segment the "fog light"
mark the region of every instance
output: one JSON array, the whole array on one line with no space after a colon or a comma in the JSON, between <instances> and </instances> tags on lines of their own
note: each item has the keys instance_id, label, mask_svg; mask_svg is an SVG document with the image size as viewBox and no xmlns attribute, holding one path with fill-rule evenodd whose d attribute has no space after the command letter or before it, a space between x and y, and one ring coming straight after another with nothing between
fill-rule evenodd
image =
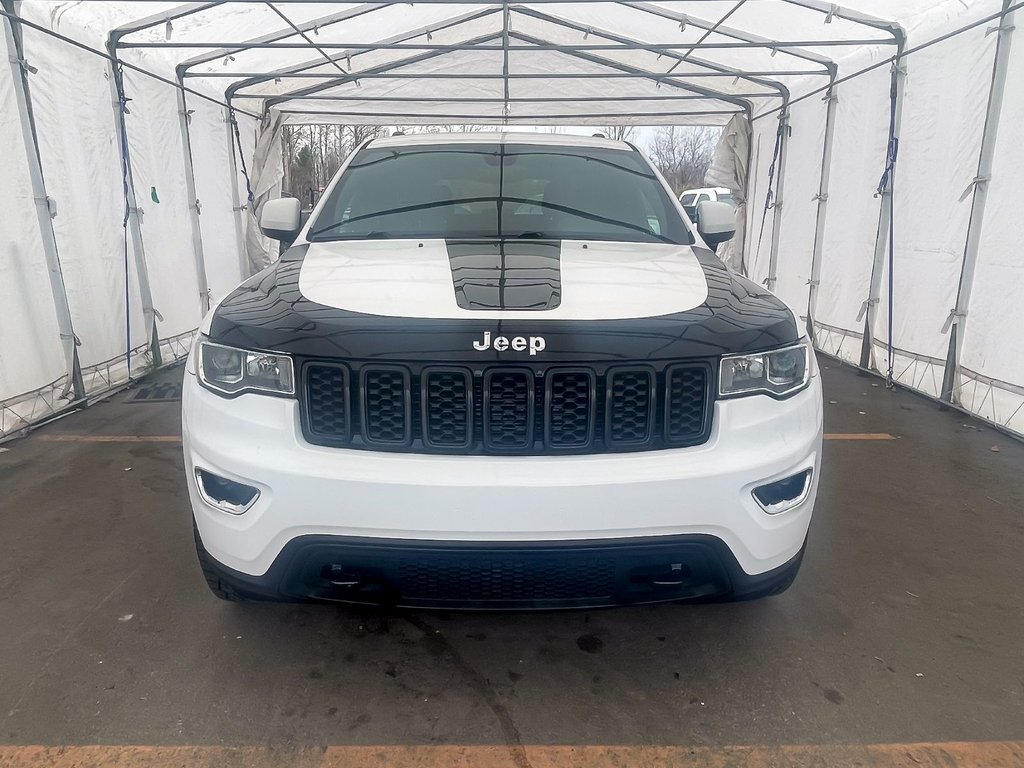
<instances>
[{"instance_id":1,"label":"fog light","mask_svg":"<svg viewBox=\"0 0 1024 768\"><path fill-rule=\"evenodd\" d=\"M206 503L213 507L230 514L239 515L247 511L259 497L259 490L254 487L219 476L202 469L196 468L195 472L198 489L201 496Z\"/></svg>"},{"instance_id":2,"label":"fog light","mask_svg":"<svg viewBox=\"0 0 1024 768\"><path fill-rule=\"evenodd\" d=\"M797 506L805 500L810 491L812 470L808 469L783 479L757 487L751 493L761 508L767 513L772 515L781 513Z\"/></svg>"}]
</instances>

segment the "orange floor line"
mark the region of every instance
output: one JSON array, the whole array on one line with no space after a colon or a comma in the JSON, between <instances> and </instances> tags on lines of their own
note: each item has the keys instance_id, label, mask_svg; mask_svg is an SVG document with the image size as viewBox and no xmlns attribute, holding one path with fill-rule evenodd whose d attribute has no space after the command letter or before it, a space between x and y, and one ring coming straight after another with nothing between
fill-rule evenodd
<instances>
[{"instance_id":1,"label":"orange floor line","mask_svg":"<svg viewBox=\"0 0 1024 768\"><path fill-rule=\"evenodd\" d=\"M647 768L805 768L812 766L835 768L1019 768L1024 764L1024 741L983 741L898 744L753 746L735 747L545 746L346 746L310 748L182 746L0 746L0 768L229 768L240 765L249 768Z\"/></svg>"}]
</instances>

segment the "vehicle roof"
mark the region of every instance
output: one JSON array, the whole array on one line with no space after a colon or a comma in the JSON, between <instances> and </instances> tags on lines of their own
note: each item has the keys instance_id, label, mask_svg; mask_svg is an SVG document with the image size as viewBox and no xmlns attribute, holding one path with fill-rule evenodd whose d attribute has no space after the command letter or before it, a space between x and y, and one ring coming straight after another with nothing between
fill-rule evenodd
<instances>
[{"instance_id":1,"label":"vehicle roof","mask_svg":"<svg viewBox=\"0 0 1024 768\"><path fill-rule=\"evenodd\" d=\"M731 190L723 187L706 187L702 188L693 188L684 190L680 192L680 196L687 194L711 192L715 192L717 194L731 194Z\"/></svg>"},{"instance_id":2,"label":"vehicle roof","mask_svg":"<svg viewBox=\"0 0 1024 768\"><path fill-rule=\"evenodd\" d=\"M525 144L555 146L595 147L627 151L634 151L632 147L626 142L597 137L563 134L493 131L495 132L478 131L480 132L424 133L393 136L371 140L367 146L373 148L382 148L444 144L494 143L509 144Z\"/></svg>"}]
</instances>

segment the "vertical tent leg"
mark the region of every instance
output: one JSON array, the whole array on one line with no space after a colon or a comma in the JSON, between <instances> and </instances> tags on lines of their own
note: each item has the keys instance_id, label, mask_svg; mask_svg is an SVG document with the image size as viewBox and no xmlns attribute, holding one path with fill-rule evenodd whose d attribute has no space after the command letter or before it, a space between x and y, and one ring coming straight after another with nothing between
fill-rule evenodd
<instances>
[{"instance_id":1,"label":"vertical tent leg","mask_svg":"<svg viewBox=\"0 0 1024 768\"><path fill-rule=\"evenodd\" d=\"M20 28L16 28L14 20L5 16L3 24L15 97L15 105L20 118L24 146L43 249L68 379L64 392L73 394L74 400L82 400L86 395L66 289L62 273L50 206L51 200L47 194L41 161L40 149L35 125L28 79L28 74ZM2 8L10 14L15 13L13 0L2 0Z\"/></svg>"},{"instance_id":2,"label":"vertical tent leg","mask_svg":"<svg viewBox=\"0 0 1024 768\"><path fill-rule=\"evenodd\" d=\"M830 85L825 98L827 104L822 159L817 200L817 211L810 272L808 284L807 332L813 343L814 335L814 320L816 313L817 301L821 270L821 262L829 193L830 174L836 111L838 99L834 89L835 72L833 70L830 80Z\"/></svg>"},{"instance_id":3,"label":"vertical tent leg","mask_svg":"<svg viewBox=\"0 0 1024 768\"><path fill-rule=\"evenodd\" d=\"M111 92L120 157L126 207L127 224L131 232L133 254L147 334L154 367L159 367L161 363L160 343L156 323L157 315L154 308L142 236L140 212L135 195L125 117L126 103L122 72L116 58L116 41L112 40L108 42L108 51L111 58ZM126 356L130 377L131 339L126 342ZM131 311L126 303L126 315Z\"/></svg>"},{"instance_id":4,"label":"vertical tent leg","mask_svg":"<svg viewBox=\"0 0 1024 768\"><path fill-rule=\"evenodd\" d=\"M891 217L891 206L893 185L896 173L895 150L900 136L905 87L906 67L902 54L903 46L901 42L891 70L890 91L891 117L889 137L887 148L887 165L880 194L880 207L870 282L869 295L862 307L858 320L864 319L864 326L860 362L861 368L871 368L873 356L873 328L881 293L881 284L892 222Z\"/></svg>"},{"instance_id":5,"label":"vertical tent leg","mask_svg":"<svg viewBox=\"0 0 1024 768\"><path fill-rule=\"evenodd\" d=\"M210 293L205 263L200 220L201 208L196 189L189 125L189 120L182 73L179 70L177 79L179 86L177 93L179 112L187 199L189 203L189 214L192 244L199 290L200 311L204 315L210 310Z\"/></svg>"},{"instance_id":6,"label":"vertical tent leg","mask_svg":"<svg viewBox=\"0 0 1024 768\"><path fill-rule=\"evenodd\" d=\"M773 202L773 227L769 258L769 266L766 284L769 290L774 291L777 279L778 255L780 239L786 163L789 133L789 114L788 102L783 105L779 118L779 150L775 196Z\"/></svg>"},{"instance_id":7,"label":"vertical tent leg","mask_svg":"<svg viewBox=\"0 0 1024 768\"><path fill-rule=\"evenodd\" d=\"M246 208L241 203L239 194L238 173L239 173L233 128L233 118L230 107L225 107L224 114L224 120L226 128L231 170L231 184L234 224L238 254L240 274L240 279L244 280L250 276L251 272L245 241L243 215ZM242 148L236 148L239 153Z\"/></svg>"},{"instance_id":8,"label":"vertical tent leg","mask_svg":"<svg viewBox=\"0 0 1024 768\"><path fill-rule=\"evenodd\" d=\"M977 173L973 183L973 199L956 302L943 330L950 334L942 386L941 399L951 403L956 399L965 326L977 263L980 239L984 223L989 180L992 174L994 154L1007 76L1013 29L1013 11L1006 13L1012 0L1003 0L1004 15L999 24L993 70Z\"/></svg>"}]
</instances>

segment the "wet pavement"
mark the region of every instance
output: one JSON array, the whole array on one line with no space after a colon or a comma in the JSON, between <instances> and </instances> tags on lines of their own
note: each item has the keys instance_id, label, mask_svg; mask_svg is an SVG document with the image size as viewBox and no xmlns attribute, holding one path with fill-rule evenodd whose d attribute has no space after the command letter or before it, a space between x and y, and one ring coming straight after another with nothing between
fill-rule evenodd
<instances>
[{"instance_id":1,"label":"wet pavement","mask_svg":"<svg viewBox=\"0 0 1024 768\"><path fill-rule=\"evenodd\" d=\"M1022 740L1024 724L1024 445L967 418L823 359L828 434L890 433L896 440L827 440L818 504L802 572L788 593L755 603L510 615L375 611L343 607L221 603L208 592L196 563L178 436L180 405L164 396L134 400L130 391L4 445L0 459L0 745L160 745L298 748L349 745L500 747L514 766L531 764L521 745L595 745L716 747ZM0 749L0 765L20 765L17 751ZM166 383L181 375L180 367L159 374Z\"/></svg>"}]
</instances>

